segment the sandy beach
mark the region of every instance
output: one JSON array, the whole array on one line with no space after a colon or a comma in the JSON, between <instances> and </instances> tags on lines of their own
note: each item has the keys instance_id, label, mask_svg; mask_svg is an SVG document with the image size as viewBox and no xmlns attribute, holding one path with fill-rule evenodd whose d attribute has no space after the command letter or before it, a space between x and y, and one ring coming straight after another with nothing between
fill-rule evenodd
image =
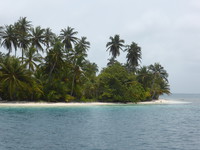
<instances>
[{"instance_id":1,"label":"sandy beach","mask_svg":"<svg viewBox=\"0 0 200 150\"><path fill-rule=\"evenodd\" d=\"M158 99L160 100L156 100L144 102L140 102L137 104L184 104L185 102L185 104L190 102L176 101L178 100L172 100Z\"/></svg>"},{"instance_id":2,"label":"sandy beach","mask_svg":"<svg viewBox=\"0 0 200 150\"><path fill-rule=\"evenodd\" d=\"M107 103L99 102L83 103L56 103L40 102L2 102L1 104L0 102L0 107L6 106L9 107L62 107L79 106L97 106L114 105L135 105L135 103L129 103L125 104L121 103ZM159 99L159 100L148 101L146 102L142 102L136 103L141 105L156 104L174 104L187 103L185 102L170 100Z\"/></svg>"}]
</instances>

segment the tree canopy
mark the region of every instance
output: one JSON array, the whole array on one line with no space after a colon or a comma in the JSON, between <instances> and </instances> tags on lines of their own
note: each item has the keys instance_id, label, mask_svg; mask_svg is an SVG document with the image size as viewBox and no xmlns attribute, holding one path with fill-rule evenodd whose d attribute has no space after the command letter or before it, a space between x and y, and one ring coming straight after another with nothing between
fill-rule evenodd
<instances>
[{"instance_id":1,"label":"tree canopy","mask_svg":"<svg viewBox=\"0 0 200 150\"><path fill-rule=\"evenodd\" d=\"M34 27L31 21L28 21L26 17L22 17L16 22L10 25L0 26L0 48L3 48L7 50L6 54L0 52L0 96L2 99L10 101L14 100L23 101L21 100L32 101L64 102L81 101L85 102L90 101L113 102L120 102L124 103L131 102L136 102L157 99L163 94L170 94L168 79L168 73L160 63L152 64L148 66L140 66L140 62L142 61L142 48L133 42L129 45L125 45L125 40L121 39L119 34L110 37L105 48L111 55L106 67L99 71L97 64L88 60L87 55L90 48L90 43L85 36L78 37L78 33L74 28L70 27L62 29L58 35L52 32L51 28L43 28L39 26ZM118 62L116 58L121 54L119 53L126 53L127 62L125 64ZM21 51L22 56L18 58L17 51Z\"/></svg>"}]
</instances>

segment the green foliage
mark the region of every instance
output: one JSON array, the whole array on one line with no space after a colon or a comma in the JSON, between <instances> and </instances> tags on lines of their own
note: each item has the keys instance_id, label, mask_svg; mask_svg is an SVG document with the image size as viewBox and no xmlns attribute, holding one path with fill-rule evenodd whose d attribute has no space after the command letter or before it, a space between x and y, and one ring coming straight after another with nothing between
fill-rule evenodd
<instances>
[{"instance_id":1,"label":"green foliage","mask_svg":"<svg viewBox=\"0 0 200 150\"><path fill-rule=\"evenodd\" d=\"M57 41L53 47L53 48L49 50L45 59L45 65L44 63L46 73L50 76L48 77L51 78L52 74L58 73L60 73L58 72L62 70L64 63L64 59L63 61L64 56L63 51L63 44L59 41Z\"/></svg>"},{"instance_id":2,"label":"green foliage","mask_svg":"<svg viewBox=\"0 0 200 150\"><path fill-rule=\"evenodd\" d=\"M28 51L25 52L25 56L24 61L25 66L31 71L34 72L34 70L38 67L37 63L41 63L43 58L42 57L39 53L36 53L36 48L32 47L30 47Z\"/></svg>"},{"instance_id":3,"label":"green foliage","mask_svg":"<svg viewBox=\"0 0 200 150\"><path fill-rule=\"evenodd\" d=\"M109 67L103 69L101 73L98 77L99 87L98 91L99 89L100 95L99 93L99 98L101 101L120 102L126 103L127 102L136 102L147 99L146 98L145 91L141 84L136 81L136 77L135 75L128 72L124 66L117 62L111 66L107 66Z\"/></svg>"},{"instance_id":4,"label":"green foliage","mask_svg":"<svg viewBox=\"0 0 200 150\"><path fill-rule=\"evenodd\" d=\"M127 87L127 91L126 89L125 94L127 101L135 103L137 103L137 102L146 100L147 96L145 91L141 84L136 81L134 81Z\"/></svg>"},{"instance_id":5,"label":"green foliage","mask_svg":"<svg viewBox=\"0 0 200 150\"><path fill-rule=\"evenodd\" d=\"M141 68L137 71L137 78L138 80L143 86L146 91L149 91L151 96L150 95L149 99L158 99L160 95L166 94L170 94L170 91L168 81L167 79L168 75L165 69L158 63L153 64L155 65L151 65L147 67L145 66Z\"/></svg>"},{"instance_id":6,"label":"green foliage","mask_svg":"<svg viewBox=\"0 0 200 150\"><path fill-rule=\"evenodd\" d=\"M66 101L68 94L69 91L68 86L66 83L58 79L53 78L55 79L51 80L51 82L49 82L49 79L45 85L44 83L44 92L47 94L45 94L43 99L47 100L48 101L62 101L62 102Z\"/></svg>"},{"instance_id":7,"label":"green foliage","mask_svg":"<svg viewBox=\"0 0 200 150\"><path fill-rule=\"evenodd\" d=\"M170 93L169 88L168 81L167 77L168 79L168 74L164 68L164 67L159 64L160 63L155 63L154 65L150 65L149 68L151 75L152 73L152 79L153 77L152 81L151 88L152 99L158 99L159 97L159 95L161 95L165 93L168 94Z\"/></svg>"},{"instance_id":8,"label":"green foliage","mask_svg":"<svg viewBox=\"0 0 200 150\"><path fill-rule=\"evenodd\" d=\"M66 96L65 94L65 102L71 102L75 100L75 97L72 96L67 94Z\"/></svg>"},{"instance_id":9,"label":"green foliage","mask_svg":"<svg viewBox=\"0 0 200 150\"><path fill-rule=\"evenodd\" d=\"M107 50L112 54L112 56L104 69L103 68L97 77L98 70L98 66L87 59L87 52L90 47L90 43L85 36L79 39L77 36L78 32L73 29L75 28L67 27L66 29L62 29L59 36L57 36L48 28L44 29L39 26L33 27L30 21L28 21L26 17L22 17L12 25L0 26L0 46L8 50L7 56L0 52L0 97L7 100L27 100L36 101L43 100L51 102L73 102L71 101L91 102L99 100L105 102L121 102L123 103L132 102L136 103L142 101L154 99L158 99L161 94L170 94L169 84L167 79L168 75L165 69L158 63L149 66L145 66L138 69L139 63L141 60L141 48L134 42L133 42L123 50L125 41L121 39L119 35L115 35L114 37L110 37L110 41L106 45ZM120 51L126 52L127 64L120 64L115 58L120 55ZM17 50L21 50L22 54L22 58L17 58L16 55ZM12 54L13 48L15 51L15 58ZM42 51L43 55L40 54Z\"/></svg>"},{"instance_id":10,"label":"green foliage","mask_svg":"<svg viewBox=\"0 0 200 150\"><path fill-rule=\"evenodd\" d=\"M2 94L6 99L14 100L15 99L19 99L22 94L25 93L28 95L27 93L31 93L33 85L34 85L34 81L31 74L25 67L25 66L20 63L19 59L12 57L8 57L1 63L0 64L0 68L1 76L0 80L2 91L3 91Z\"/></svg>"}]
</instances>

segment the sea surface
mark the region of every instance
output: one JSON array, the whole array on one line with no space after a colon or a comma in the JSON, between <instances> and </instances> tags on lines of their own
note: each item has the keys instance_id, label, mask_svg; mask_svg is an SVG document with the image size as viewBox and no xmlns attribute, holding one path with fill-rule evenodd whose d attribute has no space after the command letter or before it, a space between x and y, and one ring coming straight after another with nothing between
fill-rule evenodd
<instances>
[{"instance_id":1,"label":"sea surface","mask_svg":"<svg viewBox=\"0 0 200 150\"><path fill-rule=\"evenodd\" d=\"M191 103L185 103L161 105L128 105L97 106L53 107L0 107L0 150L200 150L200 94L174 94L168 97L163 95L163 98L167 99L172 99Z\"/></svg>"}]
</instances>

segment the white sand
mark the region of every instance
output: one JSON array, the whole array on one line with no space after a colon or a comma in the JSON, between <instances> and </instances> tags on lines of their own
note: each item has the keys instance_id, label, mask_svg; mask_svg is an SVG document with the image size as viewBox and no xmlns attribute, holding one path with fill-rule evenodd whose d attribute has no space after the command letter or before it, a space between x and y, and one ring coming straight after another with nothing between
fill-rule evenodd
<instances>
[{"instance_id":1,"label":"white sand","mask_svg":"<svg viewBox=\"0 0 200 150\"><path fill-rule=\"evenodd\" d=\"M140 102L137 104L185 104L190 102L176 101L178 100L172 100L158 99L160 100L156 100L144 102Z\"/></svg>"},{"instance_id":2,"label":"white sand","mask_svg":"<svg viewBox=\"0 0 200 150\"><path fill-rule=\"evenodd\" d=\"M38 102L2 102L4 103L0 103L0 107L6 106L7 107L58 107L81 106L94 106L117 105L132 105L135 103L122 104L124 103L103 103L99 102L83 103L54 103ZM175 104L188 103L186 102L177 101L171 100L167 100L162 99L158 100L144 102L140 102L136 104Z\"/></svg>"},{"instance_id":3,"label":"white sand","mask_svg":"<svg viewBox=\"0 0 200 150\"><path fill-rule=\"evenodd\" d=\"M5 103L0 103L0 108L1 106L16 107L20 106L23 107L63 107L67 106L65 107L70 106L95 106L108 105L112 105L116 103L102 103L98 102L86 103L62 103L60 102L56 103L40 102L17 102L13 103L11 102L7 102Z\"/></svg>"}]
</instances>

